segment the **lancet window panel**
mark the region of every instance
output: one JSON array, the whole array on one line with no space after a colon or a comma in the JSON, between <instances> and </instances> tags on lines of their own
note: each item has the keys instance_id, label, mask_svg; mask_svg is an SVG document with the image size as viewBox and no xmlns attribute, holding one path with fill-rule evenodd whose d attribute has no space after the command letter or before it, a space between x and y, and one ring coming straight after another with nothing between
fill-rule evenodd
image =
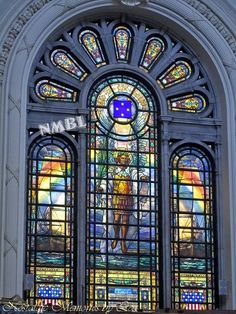
<instances>
[{"instance_id":1,"label":"lancet window panel","mask_svg":"<svg viewBox=\"0 0 236 314\"><path fill-rule=\"evenodd\" d=\"M81 81L83 81L86 77L88 75L87 71L83 65L79 64L78 60L76 60L76 58L73 54L68 52L67 50L60 48L55 48L50 54L50 60L53 65L58 68L62 71L72 76Z\"/></svg>"},{"instance_id":2,"label":"lancet window panel","mask_svg":"<svg viewBox=\"0 0 236 314\"><path fill-rule=\"evenodd\" d=\"M116 56L117 60L121 62L128 62L128 60L130 56L132 47L131 46L132 34L130 30L126 26L120 25L114 29L113 33L114 49L115 47Z\"/></svg>"},{"instance_id":3,"label":"lancet window panel","mask_svg":"<svg viewBox=\"0 0 236 314\"><path fill-rule=\"evenodd\" d=\"M49 101L55 101L72 102L76 102L79 94L77 90L63 84L63 85L53 80L52 80L45 77L36 82L35 89L35 94L40 100Z\"/></svg>"},{"instance_id":4,"label":"lancet window panel","mask_svg":"<svg viewBox=\"0 0 236 314\"><path fill-rule=\"evenodd\" d=\"M96 66L99 67L105 65L106 63L105 55L103 50L102 47L100 39L97 34L93 31L89 29L84 29L86 30L81 31L79 35L79 41L86 52Z\"/></svg>"},{"instance_id":5,"label":"lancet window panel","mask_svg":"<svg viewBox=\"0 0 236 314\"><path fill-rule=\"evenodd\" d=\"M159 76L157 80L157 81L162 88L165 88L170 87L185 81L189 79L192 75L193 71L192 72L193 67L190 61L186 60L177 60L169 66L164 72L164 73Z\"/></svg>"},{"instance_id":6,"label":"lancet window panel","mask_svg":"<svg viewBox=\"0 0 236 314\"><path fill-rule=\"evenodd\" d=\"M91 112L89 126L88 149L88 177L87 242L87 302L92 305L114 305L120 302L127 301L136 308L147 310L155 310L159 303L159 254L158 207L157 188L158 176L157 143L158 135L156 123L156 113L154 100L148 89L141 83L134 78L120 75L113 75L95 86L90 97L90 104Z\"/></svg>"},{"instance_id":7,"label":"lancet window panel","mask_svg":"<svg viewBox=\"0 0 236 314\"><path fill-rule=\"evenodd\" d=\"M157 36L155 35L150 37L146 40L146 44L144 48L144 49L140 63L140 67L147 71L149 71L154 65L156 61L160 58L162 54L166 49L167 48L166 44L160 36Z\"/></svg>"},{"instance_id":8,"label":"lancet window panel","mask_svg":"<svg viewBox=\"0 0 236 314\"><path fill-rule=\"evenodd\" d=\"M199 148L191 146L185 146L176 151L173 155L171 161L170 181L171 209L171 249L172 271L172 300L173 308L189 310L207 310L214 308L215 300L215 284L216 280L215 265L215 242L214 233L215 217L214 204L213 167L212 163L205 152Z\"/></svg>"},{"instance_id":9,"label":"lancet window panel","mask_svg":"<svg viewBox=\"0 0 236 314\"><path fill-rule=\"evenodd\" d=\"M34 276L34 287L27 294L27 298L30 304L46 305L49 304L53 305L72 302L76 294L76 286L74 280L76 272L75 256L76 252L76 246L75 225L76 217L75 186L76 182L75 173L75 156L69 145L61 139L51 136L47 136L36 140L31 146L29 150L28 165L28 197L27 230L26 265L26 272Z\"/></svg>"},{"instance_id":10,"label":"lancet window panel","mask_svg":"<svg viewBox=\"0 0 236 314\"><path fill-rule=\"evenodd\" d=\"M199 113L205 110L207 106L208 100L206 96L202 94L198 93L192 93L194 94L180 95L176 97L172 97L167 100L168 104L168 109L172 111L181 112L190 112Z\"/></svg>"}]
</instances>

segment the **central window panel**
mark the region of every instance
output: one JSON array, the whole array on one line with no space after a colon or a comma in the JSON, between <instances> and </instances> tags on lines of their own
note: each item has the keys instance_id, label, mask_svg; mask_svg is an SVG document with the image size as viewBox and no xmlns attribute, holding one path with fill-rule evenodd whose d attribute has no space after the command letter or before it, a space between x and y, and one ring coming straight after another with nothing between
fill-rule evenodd
<instances>
[{"instance_id":1,"label":"central window panel","mask_svg":"<svg viewBox=\"0 0 236 314\"><path fill-rule=\"evenodd\" d=\"M87 304L99 306L110 305L114 306L121 302L129 301L129 304L143 310L156 310L159 303L159 271L158 190L158 142L157 113L155 101L148 87L135 78L126 75L116 74L102 79L93 86L89 99L90 115L88 141L88 161L87 176L88 180L87 207L87 261L86 267L87 293Z\"/></svg>"}]
</instances>

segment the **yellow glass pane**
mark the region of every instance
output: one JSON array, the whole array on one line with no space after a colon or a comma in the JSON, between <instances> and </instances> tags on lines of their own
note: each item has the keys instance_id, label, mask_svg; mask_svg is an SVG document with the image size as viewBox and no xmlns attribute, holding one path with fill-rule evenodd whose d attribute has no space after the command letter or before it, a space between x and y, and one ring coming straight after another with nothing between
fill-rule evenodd
<instances>
[{"instance_id":1,"label":"yellow glass pane","mask_svg":"<svg viewBox=\"0 0 236 314\"><path fill-rule=\"evenodd\" d=\"M123 92L130 94L131 94L134 88L135 87L130 84L124 83L113 83L115 84L111 84L112 90L116 93L125 93Z\"/></svg>"},{"instance_id":2,"label":"yellow glass pane","mask_svg":"<svg viewBox=\"0 0 236 314\"><path fill-rule=\"evenodd\" d=\"M187 273L186 273L181 273L179 274L180 278L180 286L183 287L191 287L191 286L200 288L204 288L206 287L206 283L207 279L206 278L206 274Z\"/></svg>"},{"instance_id":3,"label":"yellow glass pane","mask_svg":"<svg viewBox=\"0 0 236 314\"><path fill-rule=\"evenodd\" d=\"M115 122L113 129L111 130L115 133L122 135L129 135L133 133L133 130L130 124L126 124L124 125L116 123Z\"/></svg>"},{"instance_id":4,"label":"yellow glass pane","mask_svg":"<svg viewBox=\"0 0 236 314\"><path fill-rule=\"evenodd\" d=\"M144 95L137 89L136 88L133 92L132 97L136 100L139 107L139 109L144 110L149 110L149 107L146 99Z\"/></svg>"},{"instance_id":5,"label":"yellow glass pane","mask_svg":"<svg viewBox=\"0 0 236 314\"><path fill-rule=\"evenodd\" d=\"M98 284L106 284L106 270L96 270L95 277L95 283Z\"/></svg>"},{"instance_id":6,"label":"yellow glass pane","mask_svg":"<svg viewBox=\"0 0 236 314\"><path fill-rule=\"evenodd\" d=\"M108 86L104 88L99 94L96 101L96 105L99 106L103 106L107 105L109 98L111 98L114 94L110 86Z\"/></svg>"}]
</instances>

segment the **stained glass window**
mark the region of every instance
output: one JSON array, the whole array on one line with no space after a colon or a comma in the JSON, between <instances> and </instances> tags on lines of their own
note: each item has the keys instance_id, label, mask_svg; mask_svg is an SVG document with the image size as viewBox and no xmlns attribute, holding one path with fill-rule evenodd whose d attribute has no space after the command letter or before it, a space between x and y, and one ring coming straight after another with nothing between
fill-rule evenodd
<instances>
[{"instance_id":1,"label":"stained glass window","mask_svg":"<svg viewBox=\"0 0 236 314\"><path fill-rule=\"evenodd\" d=\"M169 181L168 173L169 153L168 148L174 142L186 140L186 133L196 141L218 142L219 138L214 125L214 92L204 68L187 46L163 32L159 36L159 30L140 22L120 22L109 20L98 21L63 30L63 34L48 45L46 50L38 55L32 70L33 75L28 104L30 132L34 132L35 123L47 117L46 112L51 111L50 116L56 112L57 121L65 119L65 115L88 114L87 133L82 135L78 133L81 162L78 166L83 175L79 179L84 190L75 188L75 159L69 145L59 137L44 137L30 146L28 166L29 172L29 185L27 227L27 272L35 275L34 288L27 295L31 303L58 303L62 301L78 303L85 299L86 304L102 307L106 305L114 306L125 301L143 311L152 310L168 305L170 300L165 288L171 284L172 309L209 309L217 305L217 287L214 231L213 192L213 174L211 160L199 148L190 146L179 149L170 160L170 190L166 191ZM160 232L162 226L169 226L169 217L167 211L169 203L171 208L171 236ZM74 200L76 195L81 202L81 207L78 211L84 219L80 219L78 229ZM80 249L77 261L76 234L78 233ZM75 285L76 267L81 269ZM171 253L163 248L161 244L171 247ZM166 282L170 271L173 283ZM194 124L194 131L191 135L190 123ZM75 136L68 131L66 139ZM200 121L199 117L204 117L205 124ZM164 272L170 263L172 268ZM78 286L78 296L74 289ZM87 70L93 68L94 74ZM159 271L163 278L159 280Z\"/></svg>"},{"instance_id":2,"label":"stained glass window","mask_svg":"<svg viewBox=\"0 0 236 314\"><path fill-rule=\"evenodd\" d=\"M74 228L75 214L75 202L74 198L75 186L75 172L74 155L69 146L59 138L49 137L45 137L38 140L30 147L28 163L28 202L27 225L27 249L26 259L27 263L26 272L34 275L34 288L28 293L27 297L30 304L59 304L63 302L69 303L73 300L76 293L74 289L74 279L76 271L75 260L75 232Z\"/></svg>"},{"instance_id":3,"label":"stained glass window","mask_svg":"<svg viewBox=\"0 0 236 314\"><path fill-rule=\"evenodd\" d=\"M88 148L88 195L87 228L88 232L87 243L87 302L92 305L114 305L128 300L131 305L144 310L156 310L159 298L159 278L158 271L159 267L158 248L159 238L158 225L157 170L157 137L156 115L154 99L146 86L134 78L120 75L113 75L95 85L90 96L90 105L91 111L89 127Z\"/></svg>"},{"instance_id":4,"label":"stained glass window","mask_svg":"<svg viewBox=\"0 0 236 314\"><path fill-rule=\"evenodd\" d=\"M201 310L212 309L215 303L214 284L215 280L214 239L213 233L214 219L215 214L213 206L213 178L212 165L206 154L199 149L190 147L183 147L174 154L171 160L170 184L171 204L171 249L172 271L172 302L173 308L191 310Z\"/></svg>"},{"instance_id":5,"label":"stained glass window","mask_svg":"<svg viewBox=\"0 0 236 314\"><path fill-rule=\"evenodd\" d=\"M189 61L179 60L178 60L168 67L165 71L157 80L157 81L163 89L177 84L186 80L190 77L192 73L192 69L191 65Z\"/></svg>"},{"instance_id":6,"label":"stained glass window","mask_svg":"<svg viewBox=\"0 0 236 314\"><path fill-rule=\"evenodd\" d=\"M65 101L74 102L77 100L78 94L76 91L52 81L47 79L42 79L44 80L41 80L37 83L35 88L36 94L40 99L46 100Z\"/></svg>"},{"instance_id":7,"label":"stained glass window","mask_svg":"<svg viewBox=\"0 0 236 314\"><path fill-rule=\"evenodd\" d=\"M194 94L190 94L171 98L168 100L168 104L169 110L175 111L186 112L190 112L199 113L203 111L206 107L207 103L206 98L202 95L195 93Z\"/></svg>"},{"instance_id":8,"label":"stained glass window","mask_svg":"<svg viewBox=\"0 0 236 314\"><path fill-rule=\"evenodd\" d=\"M127 62L130 54L131 44L131 38L132 36L130 31L127 27L123 26L120 26L116 27L113 33L114 34L113 37L116 55L117 60L120 61Z\"/></svg>"},{"instance_id":9,"label":"stained glass window","mask_svg":"<svg viewBox=\"0 0 236 314\"><path fill-rule=\"evenodd\" d=\"M72 55L65 50L63 49L56 49L52 51L51 56L51 62L57 67L66 73L80 80L81 81L83 81L88 74L86 72L84 68L80 65L79 64Z\"/></svg>"},{"instance_id":10,"label":"stained glass window","mask_svg":"<svg viewBox=\"0 0 236 314\"><path fill-rule=\"evenodd\" d=\"M105 57L98 37L96 33L90 30L85 30L81 32L79 36L79 40L85 50L93 62L97 67L99 67L106 64Z\"/></svg>"},{"instance_id":11,"label":"stained glass window","mask_svg":"<svg viewBox=\"0 0 236 314\"><path fill-rule=\"evenodd\" d=\"M153 66L155 62L160 56L163 52L165 48L165 45L162 39L158 37L154 36L153 36L146 41L146 45L145 45L143 54L141 59L140 66L142 68L146 70L150 70L152 66Z\"/></svg>"}]
</instances>

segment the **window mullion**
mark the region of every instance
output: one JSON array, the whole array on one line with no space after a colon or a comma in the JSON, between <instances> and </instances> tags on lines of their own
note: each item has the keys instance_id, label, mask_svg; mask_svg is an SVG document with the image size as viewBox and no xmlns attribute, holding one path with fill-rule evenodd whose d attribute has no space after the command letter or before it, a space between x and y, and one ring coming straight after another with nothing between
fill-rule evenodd
<instances>
[{"instance_id":1,"label":"window mullion","mask_svg":"<svg viewBox=\"0 0 236 314\"><path fill-rule=\"evenodd\" d=\"M86 222L86 188L87 184L86 165L87 160L86 151L87 153L86 146L86 134L81 133L79 138L79 142L80 150L79 148L80 156L80 160L78 160L78 178L80 183L78 186L78 195L77 199L78 213L78 219L77 223L78 223L77 235L79 240L78 242L78 246L77 259L78 257L77 274L78 274L77 281L78 292L77 293L78 297L77 298L79 305L85 305L86 303L85 298L86 288L86 273L85 275L86 269L85 270L86 262L86 251L87 247L86 238L86 227L87 229Z\"/></svg>"},{"instance_id":2,"label":"window mullion","mask_svg":"<svg viewBox=\"0 0 236 314\"><path fill-rule=\"evenodd\" d=\"M163 308L171 308L171 300L169 296L171 295L171 261L170 263L171 258L170 254L172 253L170 249L171 245L171 239L170 228L171 222L170 218L169 191L169 142L167 138L163 136L164 131L162 134L162 142L161 157L162 163L161 182L160 187L161 185L162 197L161 204L162 208L161 221L161 235L164 235L161 237L162 245L162 250L161 254L162 260L161 262L162 266L162 283L163 287L162 291L162 298ZM165 128L164 124L162 128Z\"/></svg>"}]
</instances>

